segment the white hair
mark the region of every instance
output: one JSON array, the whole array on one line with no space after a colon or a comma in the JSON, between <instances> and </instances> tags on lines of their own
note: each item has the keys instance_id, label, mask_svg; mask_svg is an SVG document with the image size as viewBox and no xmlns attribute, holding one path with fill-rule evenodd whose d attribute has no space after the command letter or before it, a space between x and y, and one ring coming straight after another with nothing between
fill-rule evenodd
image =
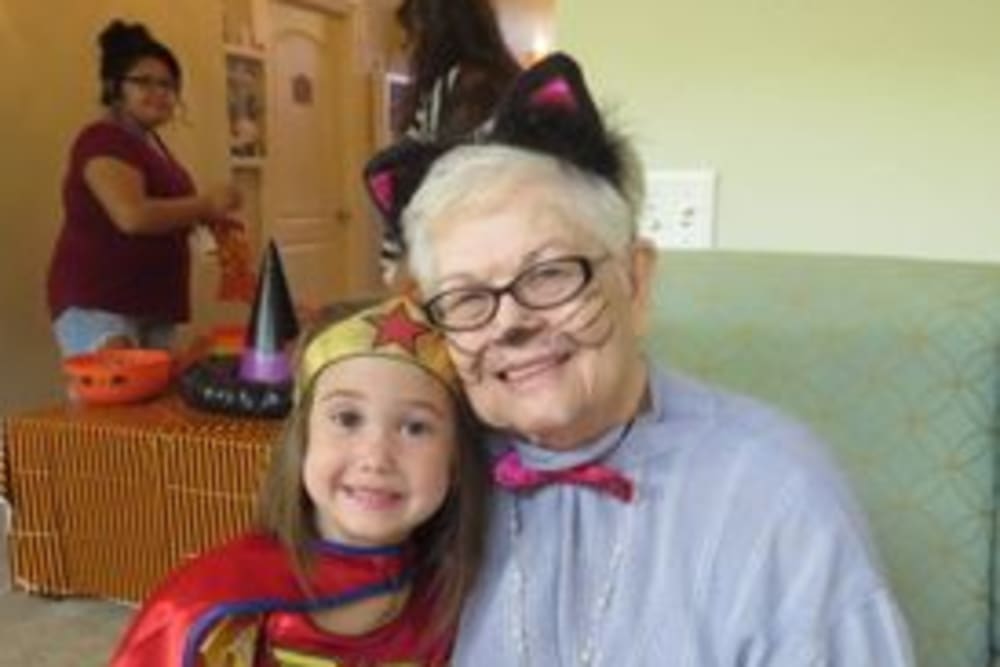
<instances>
[{"instance_id":1,"label":"white hair","mask_svg":"<svg viewBox=\"0 0 1000 667\"><path fill-rule=\"evenodd\" d=\"M446 220L459 225L461 215L453 215L458 209L495 207L516 194L517 188L526 184L546 183L562 193L559 201L570 218L586 228L613 253L622 249L636 236L638 212L643 198L637 160L624 143L625 195L605 179L547 154L500 144L458 146L436 161L402 214L402 224L409 251L409 268L422 287L427 287L435 278L432 244L432 228Z\"/></svg>"}]
</instances>

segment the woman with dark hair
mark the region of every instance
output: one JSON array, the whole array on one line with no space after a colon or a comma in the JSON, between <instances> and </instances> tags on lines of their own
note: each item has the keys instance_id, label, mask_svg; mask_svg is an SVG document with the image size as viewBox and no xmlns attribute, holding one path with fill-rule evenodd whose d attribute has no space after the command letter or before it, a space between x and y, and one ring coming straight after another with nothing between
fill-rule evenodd
<instances>
[{"instance_id":1,"label":"woman with dark hair","mask_svg":"<svg viewBox=\"0 0 1000 667\"><path fill-rule=\"evenodd\" d=\"M48 302L57 340L64 356L115 346L170 347L176 325L189 318L189 235L196 225L219 225L239 204L238 192L228 184L197 193L191 178L158 135L157 130L173 118L182 84L182 71L176 56L140 24L128 24L115 20L99 36L102 117L84 127L73 144L62 190L64 218L48 273Z\"/></svg>"},{"instance_id":2,"label":"woman with dark hair","mask_svg":"<svg viewBox=\"0 0 1000 667\"><path fill-rule=\"evenodd\" d=\"M489 117L511 81L518 75L521 69L505 43L489 0L405 0L397 12L397 19L407 35L413 81L402 116L406 125L399 129L421 139L437 139L463 135L476 129Z\"/></svg>"},{"instance_id":3,"label":"woman with dark hair","mask_svg":"<svg viewBox=\"0 0 1000 667\"><path fill-rule=\"evenodd\" d=\"M522 70L505 43L489 0L404 0L395 15L405 33L410 54L410 71L412 83L403 102L401 127L395 128L399 133L420 141L445 141L473 133L484 126L509 85ZM387 284L399 283L399 262L403 254L403 246L398 235L387 229L383 235L382 254L383 278Z\"/></svg>"}]
</instances>

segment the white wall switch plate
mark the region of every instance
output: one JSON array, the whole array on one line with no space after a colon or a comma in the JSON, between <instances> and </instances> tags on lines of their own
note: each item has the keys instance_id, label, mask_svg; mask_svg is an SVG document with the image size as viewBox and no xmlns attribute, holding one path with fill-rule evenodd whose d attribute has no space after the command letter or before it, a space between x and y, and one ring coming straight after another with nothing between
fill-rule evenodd
<instances>
[{"instance_id":1,"label":"white wall switch plate","mask_svg":"<svg viewBox=\"0 0 1000 667\"><path fill-rule=\"evenodd\" d=\"M708 169L691 170L649 170L646 177L646 205L640 221L640 234L652 240L660 248L699 249L713 247L715 240L716 171Z\"/></svg>"}]
</instances>

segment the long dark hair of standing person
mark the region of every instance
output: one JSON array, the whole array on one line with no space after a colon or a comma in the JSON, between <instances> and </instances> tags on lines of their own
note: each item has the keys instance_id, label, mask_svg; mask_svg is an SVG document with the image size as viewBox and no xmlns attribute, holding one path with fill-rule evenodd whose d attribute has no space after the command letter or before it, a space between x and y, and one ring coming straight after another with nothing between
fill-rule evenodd
<instances>
[{"instance_id":1,"label":"long dark hair of standing person","mask_svg":"<svg viewBox=\"0 0 1000 667\"><path fill-rule=\"evenodd\" d=\"M413 82L403 103L402 128L396 128L402 132L412 120L422 97L430 93L436 82L446 76L457 65L460 72L455 92L449 96L440 125L441 134L454 136L471 131L489 117L508 85L522 69L504 42L493 8L488 0L405 0L397 11L397 19L407 36Z\"/></svg>"}]
</instances>

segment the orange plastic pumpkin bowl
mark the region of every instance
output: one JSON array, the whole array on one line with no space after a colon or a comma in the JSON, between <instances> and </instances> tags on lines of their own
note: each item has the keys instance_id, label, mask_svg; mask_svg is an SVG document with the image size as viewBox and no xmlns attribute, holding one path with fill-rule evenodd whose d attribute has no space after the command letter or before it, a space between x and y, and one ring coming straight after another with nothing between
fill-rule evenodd
<instances>
[{"instance_id":1,"label":"orange plastic pumpkin bowl","mask_svg":"<svg viewBox=\"0 0 1000 667\"><path fill-rule=\"evenodd\" d=\"M69 377L73 392L85 403L95 405L119 404L136 402L151 398L165 391L171 381L172 359L167 351L155 349L124 348L103 350L69 357L63 363L63 370Z\"/></svg>"}]
</instances>

